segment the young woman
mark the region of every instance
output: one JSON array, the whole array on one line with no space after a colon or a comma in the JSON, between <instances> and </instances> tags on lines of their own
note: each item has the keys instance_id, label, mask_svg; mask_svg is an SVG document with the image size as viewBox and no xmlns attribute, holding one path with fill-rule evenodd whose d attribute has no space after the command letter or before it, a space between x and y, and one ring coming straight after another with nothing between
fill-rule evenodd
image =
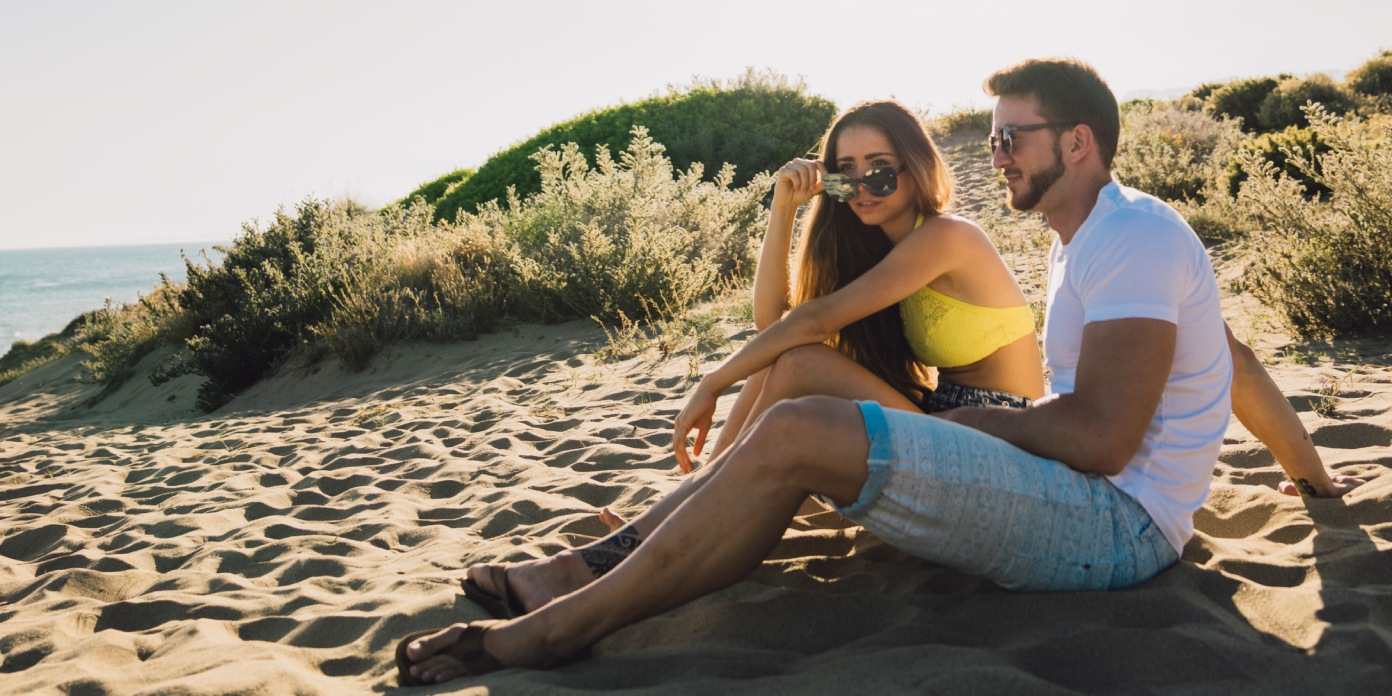
<instances>
[{"instance_id":1,"label":"young woman","mask_svg":"<svg viewBox=\"0 0 1392 696\"><path fill-rule=\"evenodd\" d=\"M945 213L952 191L950 175L938 150L916 115L895 100L857 103L834 122L822 141L822 161L794 159L779 170L755 286L754 309L757 336L701 382L676 422L676 443L684 444L687 431L696 430L696 454L701 454L716 395L741 380L749 377L713 450L719 455L762 412L781 399L811 394L877 401L888 407L932 412L968 405L1023 407L1044 394L1042 367L1031 313L1015 279L984 232L971 221ZM788 267L794 221L798 208L811 200L812 208L797 260L796 286L790 291ZM683 471L692 469L684 445L675 449ZM937 384L932 386L930 366L937 369Z\"/></svg>"}]
</instances>

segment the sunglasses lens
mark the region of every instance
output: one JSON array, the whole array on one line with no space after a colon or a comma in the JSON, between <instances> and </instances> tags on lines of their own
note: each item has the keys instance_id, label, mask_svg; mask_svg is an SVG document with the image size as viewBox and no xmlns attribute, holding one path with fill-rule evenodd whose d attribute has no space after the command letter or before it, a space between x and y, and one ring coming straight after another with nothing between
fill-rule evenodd
<instances>
[{"instance_id":1,"label":"sunglasses lens","mask_svg":"<svg viewBox=\"0 0 1392 696\"><path fill-rule=\"evenodd\" d=\"M999 148L1008 154L1013 153L1013 139L1010 127L1003 127L996 133L991 134L988 138L988 143L993 154Z\"/></svg>"},{"instance_id":2,"label":"sunglasses lens","mask_svg":"<svg viewBox=\"0 0 1392 696\"><path fill-rule=\"evenodd\" d=\"M897 182L898 172L893 168L882 168L869 171L862 181L868 192L875 196L882 197L892 195L897 188Z\"/></svg>"},{"instance_id":3,"label":"sunglasses lens","mask_svg":"<svg viewBox=\"0 0 1392 696\"><path fill-rule=\"evenodd\" d=\"M855 196L856 182L843 174L827 174L821 179L827 195L840 202L847 202Z\"/></svg>"}]
</instances>

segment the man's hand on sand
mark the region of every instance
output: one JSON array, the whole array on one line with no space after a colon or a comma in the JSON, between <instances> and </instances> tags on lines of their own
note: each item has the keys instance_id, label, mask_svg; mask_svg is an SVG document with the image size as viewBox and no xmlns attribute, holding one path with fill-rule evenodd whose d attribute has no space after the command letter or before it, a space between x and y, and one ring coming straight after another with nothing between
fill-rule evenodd
<instances>
[{"instance_id":1,"label":"man's hand on sand","mask_svg":"<svg viewBox=\"0 0 1392 696\"><path fill-rule=\"evenodd\" d=\"M1340 474L1330 476L1333 486L1333 491L1321 492L1306 479L1282 481L1277 487L1280 492L1287 495L1305 497L1319 497L1338 498L1364 484L1366 480Z\"/></svg>"}]
</instances>

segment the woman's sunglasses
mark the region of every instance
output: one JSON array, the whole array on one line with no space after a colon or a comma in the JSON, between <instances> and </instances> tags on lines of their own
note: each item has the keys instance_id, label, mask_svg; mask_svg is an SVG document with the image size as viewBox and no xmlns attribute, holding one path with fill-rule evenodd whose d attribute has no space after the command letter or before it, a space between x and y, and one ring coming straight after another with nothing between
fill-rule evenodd
<instances>
[{"instance_id":1,"label":"woman's sunglasses","mask_svg":"<svg viewBox=\"0 0 1392 696\"><path fill-rule=\"evenodd\" d=\"M855 198L857 186L863 185L868 193L877 197L886 197L895 193L897 189L899 170L891 166L869 169L862 178L852 178L844 174L830 173L823 176L822 181L826 194L839 202L846 203Z\"/></svg>"}]
</instances>

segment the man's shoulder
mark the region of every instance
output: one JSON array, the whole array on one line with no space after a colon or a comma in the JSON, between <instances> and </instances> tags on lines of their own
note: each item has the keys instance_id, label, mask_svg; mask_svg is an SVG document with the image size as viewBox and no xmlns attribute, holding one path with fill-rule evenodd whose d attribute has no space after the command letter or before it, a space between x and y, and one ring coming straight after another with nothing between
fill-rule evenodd
<instances>
[{"instance_id":1,"label":"man's shoulder","mask_svg":"<svg viewBox=\"0 0 1392 696\"><path fill-rule=\"evenodd\" d=\"M1095 243L1107 244L1119 241L1142 241L1189 244L1201 244L1185 219L1168 203L1150 194L1114 182L1104 188L1098 196L1107 202L1103 215L1099 216L1094 234L1089 235Z\"/></svg>"}]
</instances>

